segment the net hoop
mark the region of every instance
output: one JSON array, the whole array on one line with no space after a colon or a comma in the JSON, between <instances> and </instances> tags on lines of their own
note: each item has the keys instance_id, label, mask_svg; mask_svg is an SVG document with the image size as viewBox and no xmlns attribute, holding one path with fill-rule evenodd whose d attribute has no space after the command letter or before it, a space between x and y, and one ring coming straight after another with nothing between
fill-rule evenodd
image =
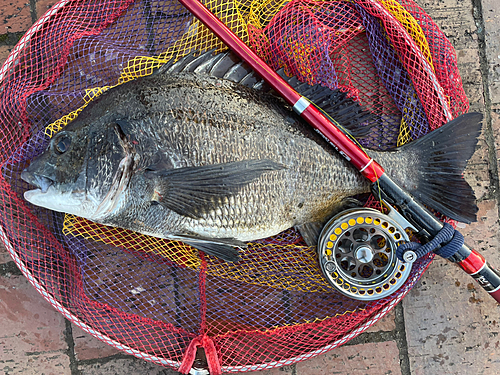
<instances>
[{"instance_id":1,"label":"net hoop","mask_svg":"<svg viewBox=\"0 0 500 375\"><path fill-rule=\"evenodd\" d=\"M47 219L39 220L35 213L31 212L20 199L20 191L17 186L9 183L14 180L15 174L11 166L4 167L11 161L8 157L1 166L3 172L0 176L3 203L9 203L9 212L0 211L0 236L15 263L34 288L58 311L70 321L86 332L109 345L127 353L162 366L170 367L177 370L183 365L183 350L187 348L188 342L199 335L206 328L215 343L221 371L226 372L240 372L260 370L289 365L312 358L344 344L365 331L372 325L394 308L415 284L430 264L432 256L427 257L420 262L401 290L380 302L380 304L362 305L353 304L351 308L348 301L343 313L328 315L322 311L310 315L300 312L299 306L305 311L311 306L316 306L314 298L320 299L322 295L327 295L329 291L328 287L311 279L317 274L304 272L299 268L292 269L292 263L289 269L284 270L284 275L278 273L277 268L261 270L260 266L267 261L264 257L257 262L254 258L255 271L244 276L236 270L221 265L208 256L208 260L187 261L185 256L174 259L168 259L160 253L148 254L143 253L139 254L135 248L129 248L121 245L115 247L124 251L123 260L116 261L128 262L139 261L145 264L144 269L151 269L151 275L161 266L170 267L176 275L180 274L183 282L187 284L191 282L198 283L200 289L193 291L186 287L180 289L187 297L185 302L188 303L190 298L195 299L201 307L190 316L188 329L182 325L178 327L169 320L165 318L166 323L151 312L151 317L145 313L137 314L137 319L134 323L145 329L137 334L135 342L133 338L125 337L120 340L117 336L113 337L114 324L122 324L125 316L131 316L134 310L120 300L121 295L117 296L115 300L106 300L114 309L123 308L123 317L116 318L113 314L112 318L118 320L107 326L100 321L98 325L86 315L87 311L78 306L79 301L65 301L59 290L51 292L55 280L70 278L76 275L82 279L77 281L64 279L69 283L76 283L67 287L77 289L87 297L94 292L93 285L94 278L103 276L100 274L94 274L89 271L87 262L93 263L84 255L85 251L101 256L105 259L106 252L101 249L107 249L113 245L108 243L96 245L96 247L79 252L65 243L65 248L60 243L63 235L55 231L60 229L58 225L52 223L53 227L45 227ZM456 87L449 88L449 82L444 83L439 70L429 62L419 43L413 39L403 25L398 22L402 20L392 13L387 5L388 1L364 0L357 0L353 2L333 1L342 9L350 9L355 6L363 9L371 7L384 16L385 21L401 34L412 55L416 55L423 68L422 76L411 76L409 80L417 86L423 82L430 82L432 87L430 96L438 103L439 110L433 113L434 119L427 130L413 129L412 118L407 124L403 114L403 119L388 120L388 126L401 125L401 132L383 145L387 148L395 146L397 141L406 142L416 136L420 136L430 129L439 126L439 121L449 120L465 110L469 105L464 102L463 89L459 80ZM231 320L221 313L222 318L217 317L207 322L207 310L210 319L210 314L215 314L214 306L210 305L213 298L221 298L217 290L227 285L250 289L255 295L263 291L272 295L271 303L262 306L262 315L269 315L274 312L278 316L276 325L266 325L265 319L253 316L242 319L243 323L236 319ZM62 0L57 3L41 18L31 27L18 43L0 69L0 85L4 85L16 69L21 69L20 64L33 39L37 38L49 22L62 19L71 10L75 3L68 0ZM272 343L282 339L286 344L292 333L291 327L299 333L327 336L330 331L337 330L338 334L329 336L328 342L316 341L304 341L300 349L294 346L294 351L289 351L267 353L264 348L254 353L253 347L245 342L259 335L259 343L266 342ZM145 349L142 341L149 337L147 324L155 323L158 319L158 326L152 327L165 336L161 343L165 345L176 345L181 347L164 351L153 348L152 344ZM30 138L19 144L17 149L7 152L7 156L13 157L16 152L22 155L24 146L29 149L39 147L42 142L26 145L38 136L45 141L47 135L39 129L31 128L19 121L19 127L25 126L25 134L30 134ZM126 17L135 14L135 7L139 7L138 3L126 0L121 2L117 0L112 16L117 18L111 25L121 24ZM256 247L263 255L266 247L285 241L288 246L306 251L306 247L298 241L296 233L289 233L284 234L273 242L259 243ZM197 22L190 22L187 35L208 50L214 46L220 46L220 42L213 39L200 42L199 35L205 35L206 31ZM261 30L269 31L271 23L259 25L248 22L246 40L257 48L265 45L259 38ZM32 222L21 228L26 237L21 239L22 245L13 240L15 234L10 221L17 213L24 215L28 218L37 218ZM381 107L369 107L376 113L382 113L381 118L386 119L398 111L397 105L393 103L387 104L383 99L391 94L387 90L380 94ZM353 32L354 36L346 37L349 42L341 46L343 52L354 53L347 48L352 48L356 53L370 44L366 41L356 39L357 34ZM427 15L410 0L403 0L399 6L412 10L415 17L427 20ZM273 298L287 306L285 299L294 297L293 303L297 303L297 312L291 308L290 312L283 313L285 317L281 321L279 306ZM44 273L34 267L32 259L39 261L38 257L46 255L55 262L46 269ZM157 56L135 55L143 63L146 59L153 65L165 58L172 55L172 51L166 49L163 56ZM254 356L248 361L231 357L228 353L236 349L249 350ZM363 90L353 86L349 86L350 81L343 86L353 97L361 102L367 98L363 94ZM0 130L1 143L9 140L8 125L5 112L0 112L0 122L5 128ZM435 30L431 28L423 31L428 39L435 38L434 42L440 42L445 34L436 34ZM72 244L88 244L90 239L70 233ZM58 254L70 257L74 264L64 264L61 268L56 264L59 260ZM101 92L112 85L104 83L87 88L95 93ZM276 263L280 265L280 259L286 259L289 254L285 248L282 254L277 254ZM287 285L277 284L276 280L282 281L286 276L296 283ZM320 13L322 4L327 2L302 0L304 3L317 5ZM356 84L360 84L360 78L355 76L344 78L338 76L340 80L352 79ZM51 248L45 248L45 241L49 242L53 239L58 245ZM32 94L39 94L43 85L30 89ZM298 334L292 338L296 346L302 343ZM421 108L411 107L416 112L427 113L427 108ZM256 275L263 277L252 284L247 282ZM74 48L79 39L71 41L67 51ZM434 60L439 53L432 49L437 47L430 45ZM380 79L372 85L386 86ZM167 335L173 332L177 335L176 341ZM167 332L169 324L178 331ZM102 25L109 23L111 18L102 19ZM337 68L344 62L331 62ZM273 273L269 279L264 278L266 272ZM136 327L132 323L125 328L132 330ZM40 240L29 236L48 236ZM28 122L25 107L23 114L26 118L19 118ZM308 257L307 261L314 267L314 263ZM55 222L60 219L52 217L48 218ZM187 51L195 45L188 44ZM20 208L13 208L20 201ZM78 298L76 292L70 298ZM287 3L299 4L298 0ZM104 319L104 314L95 319ZM211 2L216 0L205 0L206 4ZM0 93L1 104L5 105L3 100ZM280 1L281 7L275 7L283 10L283 5ZM59 77L50 77L56 81ZM449 92L453 91L453 100ZM137 265L137 270L144 270ZM377 131L384 132L382 127ZM94 299L102 304L99 298ZM446 41L446 49L450 43ZM262 46L254 45L262 42ZM290 66L298 62L290 62ZM63 250L69 246L71 250ZM378 70L372 67L374 73ZM63 251L69 251L67 256ZM103 30L107 31L108 24ZM264 337L270 339L265 342ZM166 307L162 312L168 311ZM381 86L381 91L386 90ZM318 268L317 273L322 273ZM192 305L186 305L188 309ZM97 36L102 37L98 32Z\"/></svg>"}]
</instances>

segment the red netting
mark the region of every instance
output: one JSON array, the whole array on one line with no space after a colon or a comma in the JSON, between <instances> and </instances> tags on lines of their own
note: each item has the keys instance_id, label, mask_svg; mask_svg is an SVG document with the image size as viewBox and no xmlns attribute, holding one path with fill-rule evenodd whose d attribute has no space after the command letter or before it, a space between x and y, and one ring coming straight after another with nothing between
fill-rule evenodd
<instances>
[{"instance_id":1,"label":"red netting","mask_svg":"<svg viewBox=\"0 0 500 375\"><path fill-rule=\"evenodd\" d=\"M192 365L193 347L203 345L215 371L237 372L276 367L304 360L347 342L382 317L407 293L428 266L431 257L417 262L405 286L389 297L375 302L363 302L344 297L326 282L320 271L315 250L306 246L294 230L251 244L240 263L230 265L213 258L200 259L198 252L183 244L156 239L117 228L108 228L77 218L30 205L22 197L28 186L19 176L32 158L44 151L52 135L74 117L85 104L110 87L152 72L153 68L188 53L224 48L223 44L174 0L156 1L61 1L34 25L11 54L1 70L0 109L0 190L0 235L21 270L45 297L74 323L105 342L147 360L185 371ZM468 109L451 44L423 10L410 0L398 2L386 0L241 2L205 0L206 5L275 68L283 67L308 83L320 83L343 90L374 113L376 123L363 145L385 150L421 136Z\"/></svg>"}]
</instances>

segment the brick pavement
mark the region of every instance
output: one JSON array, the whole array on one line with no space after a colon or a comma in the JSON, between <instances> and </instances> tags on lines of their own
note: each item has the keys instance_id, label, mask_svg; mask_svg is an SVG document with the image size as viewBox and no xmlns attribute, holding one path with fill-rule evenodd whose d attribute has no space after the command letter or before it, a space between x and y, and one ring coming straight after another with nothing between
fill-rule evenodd
<instances>
[{"instance_id":1,"label":"brick pavement","mask_svg":"<svg viewBox=\"0 0 500 375\"><path fill-rule=\"evenodd\" d=\"M437 374L500 374L500 308L461 271L447 262L437 259L407 297L385 318L346 345L307 361L291 366L258 373L263 375L294 374L303 375L324 373L337 374L400 374L404 375ZM456 48L461 75L472 109L485 113L485 125L478 149L471 161L465 175L476 191L480 209L478 222L461 229L467 241L496 265L500 266L498 205L500 194L497 162L500 155L500 17L500 3L496 0L419 0L418 2L440 26ZM92 337L67 321L48 304L27 282L10 259L4 248L0 248L0 374L132 374L144 372L150 374L177 374L172 371L123 354ZM4 60L17 41L32 23L56 2L52 0L34 1L0 0L0 17L4 25L0 33L0 61Z\"/></svg>"}]
</instances>

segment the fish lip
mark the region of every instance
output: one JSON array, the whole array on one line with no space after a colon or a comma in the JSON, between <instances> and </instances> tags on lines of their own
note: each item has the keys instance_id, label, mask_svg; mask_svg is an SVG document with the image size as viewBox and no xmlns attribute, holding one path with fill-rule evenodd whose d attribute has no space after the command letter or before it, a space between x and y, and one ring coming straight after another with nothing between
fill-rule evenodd
<instances>
[{"instance_id":1,"label":"fish lip","mask_svg":"<svg viewBox=\"0 0 500 375\"><path fill-rule=\"evenodd\" d=\"M21 174L21 179L22 179L29 184L34 186L38 188L41 192L42 193L46 193L50 186L54 185L54 180L53 180L48 177L31 172L27 170L24 170Z\"/></svg>"}]
</instances>

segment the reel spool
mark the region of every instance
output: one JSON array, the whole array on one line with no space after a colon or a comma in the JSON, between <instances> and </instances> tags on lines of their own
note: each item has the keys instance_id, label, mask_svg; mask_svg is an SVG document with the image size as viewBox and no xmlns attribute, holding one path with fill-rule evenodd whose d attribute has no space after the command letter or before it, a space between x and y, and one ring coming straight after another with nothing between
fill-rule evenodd
<instances>
[{"instance_id":1,"label":"reel spool","mask_svg":"<svg viewBox=\"0 0 500 375\"><path fill-rule=\"evenodd\" d=\"M318 252L321 269L329 283L346 296L359 300L369 301L381 299L395 292L405 283L411 272L411 263L403 263L396 256L396 250L399 245L409 241L409 237L403 228L392 218L376 210L368 208L357 208L344 211L332 218L325 226L320 235L318 243Z\"/></svg>"}]
</instances>

